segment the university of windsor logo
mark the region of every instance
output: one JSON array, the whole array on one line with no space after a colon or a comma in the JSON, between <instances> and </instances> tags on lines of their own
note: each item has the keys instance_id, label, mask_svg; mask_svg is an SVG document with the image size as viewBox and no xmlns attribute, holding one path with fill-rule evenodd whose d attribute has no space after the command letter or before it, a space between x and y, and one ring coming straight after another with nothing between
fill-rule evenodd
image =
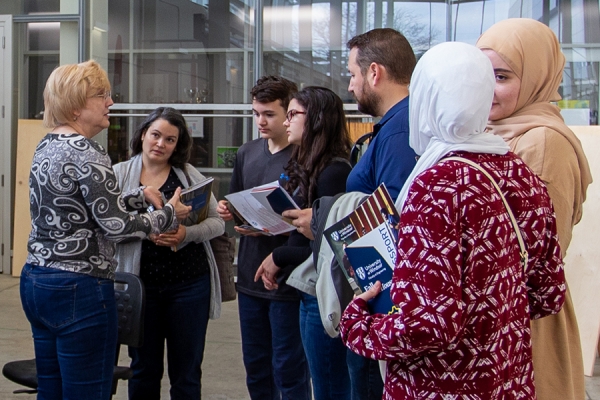
<instances>
[{"instance_id":1,"label":"university of windsor logo","mask_svg":"<svg viewBox=\"0 0 600 400\"><path fill-rule=\"evenodd\" d=\"M366 278L366 274L364 268L362 267L360 267L355 270L355 271L358 276L361 280L364 280Z\"/></svg>"}]
</instances>

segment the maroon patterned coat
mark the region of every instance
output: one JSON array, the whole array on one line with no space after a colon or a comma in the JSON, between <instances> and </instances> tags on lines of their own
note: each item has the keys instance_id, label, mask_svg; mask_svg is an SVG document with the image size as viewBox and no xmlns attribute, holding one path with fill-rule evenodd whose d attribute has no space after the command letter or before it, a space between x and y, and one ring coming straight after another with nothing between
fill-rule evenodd
<instances>
[{"instance_id":1,"label":"maroon patterned coat","mask_svg":"<svg viewBox=\"0 0 600 400\"><path fill-rule=\"evenodd\" d=\"M503 156L459 152L454 154L469 158L486 168L498 183L518 221L529 255L528 273L524 274L517 240L504 205L488 178L472 167L458 161L443 161L422 173L414 180L401 214L397 264L390 296L400 311L392 316L369 315L365 301L357 298L347 307L340 324L341 338L354 352L370 358L388 361L384 399L535 399L530 333L530 318L539 318L559 311L564 301L565 283L553 209L545 187L538 177L512 152Z\"/></svg>"}]
</instances>

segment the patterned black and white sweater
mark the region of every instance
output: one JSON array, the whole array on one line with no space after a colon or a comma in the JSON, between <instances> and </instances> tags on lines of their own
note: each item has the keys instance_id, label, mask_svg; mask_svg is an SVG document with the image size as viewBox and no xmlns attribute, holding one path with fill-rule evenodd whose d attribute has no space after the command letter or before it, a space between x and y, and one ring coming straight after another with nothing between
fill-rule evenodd
<instances>
[{"instance_id":1,"label":"patterned black and white sweater","mask_svg":"<svg viewBox=\"0 0 600 400\"><path fill-rule=\"evenodd\" d=\"M104 148L94 141L77 134L64 135L48 133L38 145L34 154L29 180L32 229L29 237L27 263L105 278L113 278L116 265L114 243L142 239L149 234L175 229L178 225L171 204L160 210L145 214L129 214L124 203L144 203L143 186L122 195L111 166L111 162Z\"/></svg>"}]
</instances>

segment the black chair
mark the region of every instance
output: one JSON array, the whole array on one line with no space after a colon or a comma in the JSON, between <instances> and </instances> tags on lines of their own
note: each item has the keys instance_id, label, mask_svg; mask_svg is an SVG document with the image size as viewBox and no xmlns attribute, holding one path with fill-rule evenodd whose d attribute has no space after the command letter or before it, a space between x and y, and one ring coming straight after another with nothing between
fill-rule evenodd
<instances>
[{"instance_id":1,"label":"black chair","mask_svg":"<svg viewBox=\"0 0 600 400\"><path fill-rule=\"evenodd\" d=\"M373 137L373 131L368 133L364 134L358 138L352 147L351 150L349 159L352 167L354 167L358 161L360 155L362 155L362 147L365 142Z\"/></svg>"},{"instance_id":2,"label":"black chair","mask_svg":"<svg viewBox=\"0 0 600 400\"><path fill-rule=\"evenodd\" d=\"M116 350L116 361L113 373L113 379L112 394L115 394L119 380L129 380L134 372L128 367L117 365L121 345L136 347L142 346L143 340L143 322L145 299L144 287L140 279L135 275L128 273L117 272L115 279L115 297L117 305L118 319L118 344ZM2 372L6 378L30 389L18 389L13 393L37 393L37 375L35 363L35 359L11 361L4 365Z\"/></svg>"}]
</instances>

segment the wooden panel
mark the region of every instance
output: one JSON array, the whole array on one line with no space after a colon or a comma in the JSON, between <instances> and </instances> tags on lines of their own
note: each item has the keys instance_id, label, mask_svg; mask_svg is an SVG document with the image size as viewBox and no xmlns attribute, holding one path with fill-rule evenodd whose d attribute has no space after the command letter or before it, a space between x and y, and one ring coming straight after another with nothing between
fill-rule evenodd
<instances>
[{"instance_id":1,"label":"wooden panel","mask_svg":"<svg viewBox=\"0 0 600 400\"><path fill-rule=\"evenodd\" d=\"M600 328L600 247L598 243L598 228L600 224L600 126L572 126L571 128L581 141L590 165L594 182L588 187L586 200L583 206L583 213L582 220L574 227L573 236L565 261L565 270L572 297L579 326L584 363L585 375L592 376L596 354L596 349Z\"/></svg>"},{"instance_id":2,"label":"wooden panel","mask_svg":"<svg viewBox=\"0 0 600 400\"><path fill-rule=\"evenodd\" d=\"M19 277L27 256L27 243L29 234L31 230L31 223L29 205L29 191L28 182L32 159L35 149L40 141L46 134L48 130L42 126L42 120L18 120L18 129L16 171L14 225L12 275Z\"/></svg>"},{"instance_id":3,"label":"wooden panel","mask_svg":"<svg viewBox=\"0 0 600 400\"><path fill-rule=\"evenodd\" d=\"M368 133L373 131L373 122L348 122L348 127L350 136L353 143L360 137L364 134Z\"/></svg>"}]
</instances>

